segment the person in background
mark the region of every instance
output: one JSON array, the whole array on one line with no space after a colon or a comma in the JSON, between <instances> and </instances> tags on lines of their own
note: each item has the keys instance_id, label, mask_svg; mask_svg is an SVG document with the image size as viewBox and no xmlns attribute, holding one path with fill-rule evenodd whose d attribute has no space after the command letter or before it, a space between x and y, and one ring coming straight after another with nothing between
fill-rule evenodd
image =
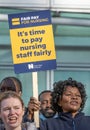
<instances>
[{"instance_id":1,"label":"person in background","mask_svg":"<svg viewBox=\"0 0 90 130\"><path fill-rule=\"evenodd\" d=\"M1 129L0 127L0 130L36 130L36 128L29 125L28 126L28 127L23 124L22 125L22 121L24 113L24 104L22 99L21 98L16 92L12 91L8 91L3 93L0 95L0 115L4 123L4 127L3 125L0 125Z\"/></svg>"},{"instance_id":2,"label":"person in background","mask_svg":"<svg viewBox=\"0 0 90 130\"><path fill-rule=\"evenodd\" d=\"M14 92L18 93L19 96L23 95L22 94L22 84L20 80L18 78L14 77L6 77L3 79L2 80L0 84L0 91L1 93L7 91L16 91Z\"/></svg>"},{"instance_id":3,"label":"person in background","mask_svg":"<svg viewBox=\"0 0 90 130\"><path fill-rule=\"evenodd\" d=\"M56 111L54 111L53 107L52 109L51 100L52 100L51 93L53 93L49 90L44 90L46 91L42 91L39 95L39 101L41 102L40 111L40 119L44 120L48 118L53 118L57 117Z\"/></svg>"},{"instance_id":4,"label":"person in background","mask_svg":"<svg viewBox=\"0 0 90 130\"><path fill-rule=\"evenodd\" d=\"M44 90L46 91L42 91L39 95L38 100L39 98L39 102L35 97L31 97L30 100L28 108L28 111L26 115L28 115L24 118L24 122L25 122L29 120L30 122L30 120L33 121L34 121L33 117L34 119L34 111L35 111L39 110L39 114L40 120L46 120L48 118L56 118L57 116L56 110L55 112L52 108L51 101L52 98L51 95L52 92L49 90Z\"/></svg>"},{"instance_id":5,"label":"person in background","mask_svg":"<svg viewBox=\"0 0 90 130\"><path fill-rule=\"evenodd\" d=\"M56 82L54 84L54 88L52 94L52 105L53 107L59 114L57 118L53 118L48 120L43 121L40 125L40 130L90 130L90 116L85 116L85 115L82 111L85 105L86 100L87 98L86 91L84 85L82 83L72 79L73 78L70 78L67 80Z\"/></svg>"}]
</instances>

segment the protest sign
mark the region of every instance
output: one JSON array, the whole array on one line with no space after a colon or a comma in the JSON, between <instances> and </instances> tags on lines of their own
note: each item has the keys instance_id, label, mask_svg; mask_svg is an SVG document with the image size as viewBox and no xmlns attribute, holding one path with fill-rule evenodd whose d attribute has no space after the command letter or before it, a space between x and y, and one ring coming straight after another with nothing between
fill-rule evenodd
<instances>
[{"instance_id":1,"label":"protest sign","mask_svg":"<svg viewBox=\"0 0 90 130\"><path fill-rule=\"evenodd\" d=\"M8 17L10 33L11 43L13 59L15 73L34 72L36 72L42 70L47 70L56 69L56 58L55 49L53 32L52 27L51 21L50 10L43 10L41 11L27 12L23 13L13 14L9 14Z\"/></svg>"}]
</instances>

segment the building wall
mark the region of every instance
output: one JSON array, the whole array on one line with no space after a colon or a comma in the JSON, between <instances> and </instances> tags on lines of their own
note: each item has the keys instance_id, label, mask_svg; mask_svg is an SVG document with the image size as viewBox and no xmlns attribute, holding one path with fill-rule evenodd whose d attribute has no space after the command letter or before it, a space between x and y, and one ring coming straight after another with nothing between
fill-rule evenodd
<instances>
[{"instance_id":1,"label":"building wall","mask_svg":"<svg viewBox=\"0 0 90 130\"><path fill-rule=\"evenodd\" d=\"M90 27L84 26L76 26L56 24L53 24L53 29L55 44L56 54L57 68L56 70L48 71L43 71L37 72L38 76L38 92L39 94L42 90L49 89L53 89L53 83L59 80L64 80L70 77L72 77L72 78L82 82L85 84L88 96L88 98L86 106L84 111L88 114L90 115L90 107L89 103L90 97L90 72ZM34 95L33 94L33 84L32 77L33 73L27 73L19 74L15 74L14 71L12 56L11 47L10 36L9 32L8 21L0 21L0 81L4 78L8 76L14 76L18 77L21 81L23 86L23 94L22 96L24 100L25 104L27 104L29 100L30 96ZM9 9L0 9L0 14L5 14L19 12L24 12L27 10ZM60 16L63 17L73 18L78 17L78 15L77 13L60 13ZM79 14L80 17L85 19L90 18L90 15L88 14Z\"/></svg>"}]
</instances>

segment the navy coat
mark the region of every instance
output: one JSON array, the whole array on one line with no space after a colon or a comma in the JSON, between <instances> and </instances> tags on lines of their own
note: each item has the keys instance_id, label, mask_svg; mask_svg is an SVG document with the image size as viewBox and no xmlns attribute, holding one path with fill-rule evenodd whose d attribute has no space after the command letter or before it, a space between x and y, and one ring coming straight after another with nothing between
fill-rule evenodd
<instances>
[{"instance_id":1,"label":"navy coat","mask_svg":"<svg viewBox=\"0 0 90 130\"><path fill-rule=\"evenodd\" d=\"M90 116L85 116L84 113L78 113L73 119L70 113L61 113L60 112L59 117L50 119L43 121L40 125L40 130L90 130Z\"/></svg>"}]
</instances>

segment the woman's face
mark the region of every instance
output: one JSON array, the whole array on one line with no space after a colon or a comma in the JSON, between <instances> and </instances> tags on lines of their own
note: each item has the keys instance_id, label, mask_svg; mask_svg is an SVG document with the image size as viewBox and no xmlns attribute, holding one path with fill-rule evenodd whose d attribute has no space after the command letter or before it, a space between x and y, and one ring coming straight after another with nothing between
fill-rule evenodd
<instances>
[{"instance_id":1,"label":"woman's face","mask_svg":"<svg viewBox=\"0 0 90 130\"><path fill-rule=\"evenodd\" d=\"M79 91L76 87L68 86L67 86L65 91L64 91L62 96L59 100L58 105L60 105L62 108L64 113L65 112L77 113L80 108L82 102L81 95Z\"/></svg>"},{"instance_id":2,"label":"woman's face","mask_svg":"<svg viewBox=\"0 0 90 130\"><path fill-rule=\"evenodd\" d=\"M1 103L1 114L0 112L1 116L1 117L4 123L6 128L11 129L18 128L16 127L21 127L22 117L24 113L24 108L23 108L21 103L19 99L17 98L9 97L11 98L4 99Z\"/></svg>"}]
</instances>

